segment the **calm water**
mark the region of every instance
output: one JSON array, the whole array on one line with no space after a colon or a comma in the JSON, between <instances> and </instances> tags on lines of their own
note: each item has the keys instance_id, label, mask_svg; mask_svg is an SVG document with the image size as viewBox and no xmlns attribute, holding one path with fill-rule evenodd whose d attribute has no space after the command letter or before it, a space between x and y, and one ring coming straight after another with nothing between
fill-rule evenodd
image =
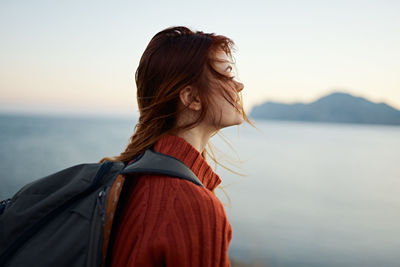
<instances>
[{"instance_id":1,"label":"calm water","mask_svg":"<svg viewBox=\"0 0 400 267\"><path fill-rule=\"evenodd\" d=\"M368 125L338 124L322 124L270 121L258 121L257 130L250 127L230 128L222 132L234 146L234 152L217 136L212 141L221 152L216 152L229 167L247 175L242 177L231 173L218 166L216 170L220 175L230 200L226 210L234 231L230 251L231 257L256 266L400 266L400 127ZM136 119L91 119L10 116L0 115L0 168L1 176L0 199L9 197L27 182L72 165L84 162L95 162L103 157L118 154L127 143ZM218 194L225 204L229 201L220 190ZM242 161L235 163L237 153Z\"/></svg>"}]
</instances>

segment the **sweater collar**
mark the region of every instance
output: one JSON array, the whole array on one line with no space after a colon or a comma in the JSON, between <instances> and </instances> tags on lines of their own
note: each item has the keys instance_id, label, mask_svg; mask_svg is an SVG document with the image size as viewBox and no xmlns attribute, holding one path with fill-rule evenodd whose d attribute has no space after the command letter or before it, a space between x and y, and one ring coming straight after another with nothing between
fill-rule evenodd
<instances>
[{"instance_id":1,"label":"sweater collar","mask_svg":"<svg viewBox=\"0 0 400 267\"><path fill-rule=\"evenodd\" d=\"M212 191L221 183L221 179L219 177L212 169L206 161L198 151L189 143L184 139L180 137L172 135L165 135L160 138L154 147L155 151L171 156L176 158L188 166L199 179L206 188Z\"/></svg>"}]
</instances>

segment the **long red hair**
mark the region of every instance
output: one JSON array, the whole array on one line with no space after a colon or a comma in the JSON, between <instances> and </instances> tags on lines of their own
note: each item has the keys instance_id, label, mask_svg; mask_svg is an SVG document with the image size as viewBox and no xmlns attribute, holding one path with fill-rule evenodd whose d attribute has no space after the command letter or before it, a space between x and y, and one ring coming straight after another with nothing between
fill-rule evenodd
<instances>
[{"instance_id":1,"label":"long red hair","mask_svg":"<svg viewBox=\"0 0 400 267\"><path fill-rule=\"evenodd\" d=\"M210 82L212 77L222 80L232 79L216 71L213 67L214 53L221 48L228 56L232 58L233 41L225 36L197 31L195 32L183 26L168 28L156 34L151 40L143 54L135 74L137 89L137 99L140 116L126 149L119 156L101 159L106 160L129 162L152 146L164 135L195 126L205 118L207 109L210 102ZM180 90L189 85L197 88L202 105L201 115L191 124L177 127L178 104ZM249 121L242 107L241 111L245 120ZM233 104L235 100L226 98ZM202 154L205 158L206 150Z\"/></svg>"}]
</instances>

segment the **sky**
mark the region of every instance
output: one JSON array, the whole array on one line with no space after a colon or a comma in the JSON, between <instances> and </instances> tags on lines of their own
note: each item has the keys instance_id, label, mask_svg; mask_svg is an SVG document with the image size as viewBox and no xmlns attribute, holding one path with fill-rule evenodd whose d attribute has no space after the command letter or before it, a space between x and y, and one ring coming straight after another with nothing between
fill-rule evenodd
<instances>
[{"instance_id":1,"label":"sky","mask_svg":"<svg viewBox=\"0 0 400 267\"><path fill-rule=\"evenodd\" d=\"M265 101L294 102L311 102L334 91L340 91L363 97L375 102L384 102L400 110L400 1L377 0L287 1L208 1L140 1L34 0L1 0L0 8L0 111L48 113L105 114L128 115L137 112L134 76L140 57L151 38L158 32L168 27L181 25L206 32L212 32L230 37L236 44L235 59L237 63L238 78L245 86L243 93L245 108L248 112L252 107Z\"/></svg>"}]
</instances>

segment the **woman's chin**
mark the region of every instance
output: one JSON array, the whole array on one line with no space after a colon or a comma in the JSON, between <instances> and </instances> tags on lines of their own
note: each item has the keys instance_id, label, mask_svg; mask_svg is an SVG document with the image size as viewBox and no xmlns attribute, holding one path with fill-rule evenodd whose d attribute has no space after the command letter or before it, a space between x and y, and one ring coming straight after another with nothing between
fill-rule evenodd
<instances>
[{"instance_id":1,"label":"woman's chin","mask_svg":"<svg viewBox=\"0 0 400 267\"><path fill-rule=\"evenodd\" d=\"M239 119L237 124L235 125L241 125L244 121L244 119L242 115Z\"/></svg>"},{"instance_id":2,"label":"woman's chin","mask_svg":"<svg viewBox=\"0 0 400 267\"><path fill-rule=\"evenodd\" d=\"M239 116L234 120L224 127L234 126L241 125L244 121L243 115L242 117L241 115Z\"/></svg>"}]
</instances>

